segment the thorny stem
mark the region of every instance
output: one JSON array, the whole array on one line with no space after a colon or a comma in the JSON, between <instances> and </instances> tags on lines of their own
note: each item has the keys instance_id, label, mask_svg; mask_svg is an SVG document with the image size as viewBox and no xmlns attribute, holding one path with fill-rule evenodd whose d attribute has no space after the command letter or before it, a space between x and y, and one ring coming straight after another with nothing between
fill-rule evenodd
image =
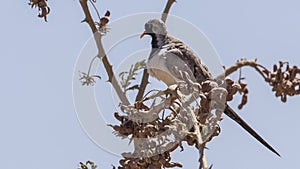
<instances>
[{"instance_id":1,"label":"thorny stem","mask_svg":"<svg viewBox=\"0 0 300 169\"><path fill-rule=\"evenodd\" d=\"M85 15L85 19L81 22L87 22L89 25L93 33L96 33L97 31L97 29L94 23L92 18L87 4L87 0L79 0Z\"/></svg>"},{"instance_id":2,"label":"thorny stem","mask_svg":"<svg viewBox=\"0 0 300 169\"><path fill-rule=\"evenodd\" d=\"M93 20L91 15L87 4L87 0L79 0L85 15L85 20L84 18L83 22L87 22L91 29L94 34L94 38L96 42L98 50L98 55L97 55L102 61L106 70L107 76L108 74L109 79L108 81L112 84L119 98L124 105L129 105L130 103L125 95L122 91L115 77L114 73L112 69L112 66L108 60L107 56L103 47L101 39L102 36L101 35L98 31Z\"/></svg>"}]
</instances>

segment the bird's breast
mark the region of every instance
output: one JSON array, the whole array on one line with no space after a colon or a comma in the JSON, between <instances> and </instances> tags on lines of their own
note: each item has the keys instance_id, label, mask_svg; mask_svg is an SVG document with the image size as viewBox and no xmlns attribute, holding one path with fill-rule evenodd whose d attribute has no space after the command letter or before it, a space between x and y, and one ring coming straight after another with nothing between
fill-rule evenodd
<instances>
[{"instance_id":1,"label":"bird's breast","mask_svg":"<svg viewBox=\"0 0 300 169\"><path fill-rule=\"evenodd\" d=\"M147 62L147 68L150 75L162 81L169 86L176 83L176 79L172 74L168 68L166 64L166 49L161 49L153 53L152 54L149 58Z\"/></svg>"}]
</instances>

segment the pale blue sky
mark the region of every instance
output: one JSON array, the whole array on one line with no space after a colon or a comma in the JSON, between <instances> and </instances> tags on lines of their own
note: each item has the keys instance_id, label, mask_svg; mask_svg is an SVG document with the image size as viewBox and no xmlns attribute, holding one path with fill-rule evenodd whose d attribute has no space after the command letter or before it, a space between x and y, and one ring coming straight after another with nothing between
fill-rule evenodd
<instances>
[{"instance_id":1,"label":"pale blue sky","mask_svg":"<svg viewBox=\"0 0 300 169\"><path fill-rule=\"evenodd\" d=\"M37 11L29 7L26 1L3 1L0 8L1 32L0 69L2 76L0 86L0 110L1 114L0 123L1 142L0 147L0 157L1 167L14 169L25 168L36 169L40 168L51 169L56 168L67 169L76 168L79 161L91 160L96 162L100 168L110 168L111 164L117 165L120 158L102 150L90 140L81 128L74 109L72 94L72 86L73 72L76 59L84 45L91 35L88 26L79 22L84 18L78 0L53 1L49 0L51 11L47 23L37 17ZM206 34L217 50L224 65L230 65L240 58L258 58L259 62L270 68L280 60L288 61L292 64L300 65L300 9L300 2L296 0L281 1L277 0L247 1L230 0L218 1L203 1L180 0L172 7L171 14L182 17L195 25ZM295 168L298 164L300 135L297 131L298 127L300 97L289 98L286 104L281 103L279 99L274 97L269 86L255 73L245 68L244 73L249 84L249 102L240 113L242 117L262 135L281 154L282 158L277 157L262 146L228 118L224 119L221 123L222 130L221 135L208 144L207 156L209 164L213 163L215 168L247 169L258 168ZM118 1L110 0L98 0L97 6L102 13L109 8L111 12L111 20L115 20L123 16L141 12L161 12L166 2L162 0L141 1L137 0ZM196 149L187 147L183 153L175 153L173 160L183 162L185 168L198 168ZM110 59L115 65L123 59L116 55ZM110 86L105 82L106 78L104 75L102 80L98 81L97 85ZM148 46L147 38L140 42ZM236 108L239 99L231 105Z\"/></svg>"}]
</instances>

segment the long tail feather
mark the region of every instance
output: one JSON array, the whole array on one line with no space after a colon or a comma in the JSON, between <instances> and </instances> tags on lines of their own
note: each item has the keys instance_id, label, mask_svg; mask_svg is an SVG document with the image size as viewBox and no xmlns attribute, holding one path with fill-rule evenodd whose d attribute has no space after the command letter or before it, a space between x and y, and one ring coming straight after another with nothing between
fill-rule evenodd
<instances>
[{"instance_id":1,"label":"long tail feather","mask_svg":"<svg viewBox=\"0 0 300 169\"><path fill-rule=\"evenodd\" d=\"M236 122L250 134L255 138L262 144L271 151L280 157L280 154L271 146L257 133L240 117L238 115L231 107L227 106L226 105L226 109L224 111L225 114L229 117Z\"/></svg>"}]
</instances>

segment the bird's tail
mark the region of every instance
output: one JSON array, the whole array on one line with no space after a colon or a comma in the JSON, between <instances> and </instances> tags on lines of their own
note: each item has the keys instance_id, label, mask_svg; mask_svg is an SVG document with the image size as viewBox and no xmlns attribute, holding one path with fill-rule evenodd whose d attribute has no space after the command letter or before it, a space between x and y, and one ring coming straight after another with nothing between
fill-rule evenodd
<instances>
[{"instance_id":1,"label":"bird's tail","mask_svg":"<svg viewBox=\"0 0 300 169\"><path fill-rule=\"evenodd\" d=\"M227 105L224 111L225 114L229 117L236 122L250 134L255 138L262 144L271 151L280 157L280 154L271 146L257 133L240 117L238 115L232 108Z\"/></svg>"}]
</instances>

